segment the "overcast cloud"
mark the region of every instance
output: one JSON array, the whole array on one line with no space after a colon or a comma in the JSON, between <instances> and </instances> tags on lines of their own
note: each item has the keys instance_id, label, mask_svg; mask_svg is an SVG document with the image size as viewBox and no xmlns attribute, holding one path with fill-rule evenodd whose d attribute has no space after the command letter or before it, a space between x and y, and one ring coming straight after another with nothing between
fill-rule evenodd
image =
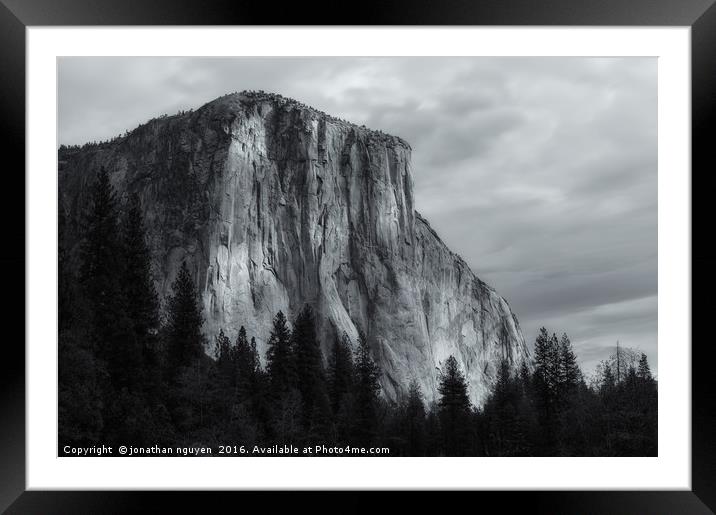
<instances>
[{"instance_id":1,"label":"overcast cloud","mask_svg":"<svg viewBox=\"0 0 716 515\"><path fill-rule=\"evenodd\" d=\"M59 141L67 145L108 139L153 117L197 107L225 93L256 88L280 93L342 118L403 137L412 145L416 206L447 244L470 264L474 272L498 290L508 300L519 319L526 339L532 343L540 326L569 334L586 372L612 351L616 342L645 351L655 372L657 363L657 63L653 58L65 58L58 62Z\"/></svg>"}]
</instances>

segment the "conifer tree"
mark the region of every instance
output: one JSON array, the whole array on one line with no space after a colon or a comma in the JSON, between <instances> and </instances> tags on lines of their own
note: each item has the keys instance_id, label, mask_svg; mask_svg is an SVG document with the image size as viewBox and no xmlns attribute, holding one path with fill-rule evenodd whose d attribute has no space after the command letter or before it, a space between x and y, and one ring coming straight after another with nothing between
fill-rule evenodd
<instances>
[{"instance_id":1,"label":"conifer tree","mask_svg":"<svg viewBox=\"0 0 716 515\"><path fill-rule=\"evenodd\" d=\"M269 430L268 427L270 420L270 408L269 404L270 394L270 381L267 373L262 367L257 348L255 337L252 337L249 345L250 353L252 357L251 362L255 364L253 368L253 380L250 385L250 401L249 406L256 421L261 427L264 432Z\"/></svg>"},{"instance_id":2,"label":"conifer tree","mask_svg":"<svg viewBox=\"0 0 716 515\"><path fill-rule=\"evenodd\" d=\"M125 352L138 353L138 357L129 360L128 366L134 369L129 372L135 381L140 384L143 390L156 390L158 378L155 372L159 367L158 331L159 327L158 300L151 274L151 255L146 242L146 236L141 206L138 196L135 194L130 196L121 229L122 262L121 277L123 292L126 303L127 315L131 322L136 346Z\"/></svg>"},{"instance_id":3,"label":"conifer tree","mask_svg":"<svg viewBox=\"0 0 716 515\"><path fill-rule=\"evenodd\" d=\"M519 373L520 387L524 396L530 396L532 392L532 374L527 362L523 360L520 365Z\"/></svg>"},{"instance_id":4,"label":"conifer tree","mask_svg":"<svg viewBox=\"0 0 716 515\"><path fill-rule=\"evenodd\" d=\"M250 345L250 349L253 363L256 365L256 369L260 367L260 363L255 337L252 337L251 340Z\"/></svg>"},{"instance_id":5,"label":"conifer tree","mask_svg":"<svg viewBox=\"0 0 716 515\"><path fill-rule=\"evenodd\" d=\"M253 373L254 379L256 382L263 372L261 368L261 364L255 337L252 337L250 342L249 349L249 368Z\"/></svg>"},{"instance_id":6,"label":"conifer tree","mask_svg":"<svg viewBox=\"0 0 716 515\"><path fill-rule=\"evenodd\" d=\"M128 314L132 321L137 338L146 346L153 345L158 326L158 301L151 273L151 256L146 241L146 235L139 196L135 194L130 196L122 229L122 242L124 262L122 280L128 307Z\"/></svg>"},{"instance_id":7,"label":"conifer tree","mask_svg":"<svg viewBox=\"0 0 716 515\"><path fill-rule=\"evenodd\" d=\"M338 414L342 402L345 396L351 392L353 385L353 375L354 375L351 345L348 335L344 332L341 338L336 338L328 362L328 388L331 405L332 410L334 414Z\"/></svg>"},{"instance_id":8,"label":"conifer tree","mask_svg":"<svg viewBox=\"0 0 716 515\"><path fill-rule=\"evenodd\" d=\"M426 413L421 390L417 380L412 379L408 386L408 392L404 410L405 410L405 427L407 446L407 452L408 456L421 456L425 454L426 436Z\"/></svg>"},{"instance_id":9,"label":"conifer tree","mask_svg":"<svg viewBox=\"0 0 716 515\"><path fill-rule=\"evenodd\" d=\"M560 340L559 349L559 382L562 394L566 394L575 390L581 379L581 373L569 339L565 332Z\"/></svg>"},{"instance_id":10,"label":"conifer tree","mask_svg":"<svg viewBox=\"0 0 716 515\"><path fill-rule=\"evenodd\" d=\"M325 424L328 413L328 401L325 375L323 367L323 359L316 334L315 320L313 312L310 306L306 305L297 316L292 333L292 347L294 355L298 390L301 394L305 425Z\"/></svg>"},{"instance_id":11,"label":"conifer tree","mask_svg":"<svg viewBox=\"0 0 716 515\"><path fill-rule=\"evenodd\" d=\"M237 392L239 397L242 402L248 400L255 394L258 369L260 365L254 337L249 344L245 328L242 324L239 330L234 348L237 378Z\"/></svg>"},{"instance_id":12,"label":"conifer tree","mask_svg":"<svg viewBox=\"0 0 716 515\"><path fill-rule=\"evenodd\" d=\"M82 264L81 269L81 279L88 302L91 307L93 331L99 354L106 360L113 344L117 344L116 337L117 317L125 312L118 272L121 268L120 254L120 244L118 238L118 217L116 195L110 182L108 173L103 167L97 175L90 192L89 203L85 216L86 229L81 251Z\"/></svg>"},{"instance_id":13,"label":"conifer tree","mask_svg":"<svg viewBox=\"0 0 716 515\"><path fill-rule=\"evenodd\" d=\"M119 288L117 271L119 267L120 246L118 239L118 218L116 194L112 186L106 169L102 167L91 187L87 209L85 213L85 235L82 247L82 256L81 278L86 290L95 309L104 311L107 304L116 302Z\"/></svg>"},{"instance_id":14,"label":"conifer tree","mask_svg":"<svg viewBox=\"0 0 716 515\"><path fill-rule=\"evenodd\" d=\"M137 342L127 310L126 298L121 284L121 272L123 266L116 195L106 170L102 167L91 188L88 207L85 213L85 232L81 250L81 283L89 307L91 339L97 357L105 364L109 383L105 385L106 408L116 399L110 390L135 385L139 378L136 373L142 362Z\"/></svg>"},{"instance_id":15,"label":"conifer tree","mask_svg":"<svg viewBox=\"0 0 716 515\"><path fill-rule=\"evenodd\" d=\"M66 216L64 209L61 206L58 211L58 325L60 330L67 329L73 323L75 306L73 306L74 280L71 272L70 253L68 246L68 230Z\"/></svg>"},{"instance_id":16,"label":"conifer tree","mask_svg":"<svg viewBox=\"0 0 716 515\"><path fill-rule=\"evenodd\" d=\"M60 207L58 215L58 392L58 435L61 442L79 445L91 445L103 439L102 393L99 378L106 373L106 369L98 361L92 344L93 340L88 333L87 317L83 316L85 305L77 294L77 278L72 263L68 233L69 229L64 210Z\"/></svg>"},{"instance_id":17,"label":"conifer tree","mask_svg":"<svg viewBox=\"0 0 716 515\"><path fill-rule=\"evenodd\" d=\"M445 453L450 456L459 455L466 451L468 440L468 430L467 425L471 408L467 389L468 385L455 357L451 355L446 361L441 374L438 390L440 395L439 404L440 419L443 435Z\"/></svg>"},{"instance_id":18,"label":"conifer tree","mask_svg":"<svg viewBox=\"0 0 716 515\"><path fill-rule=\"evenodd\" d=\"M229 339L222 329L214 339L214 353L216 357L216 361L210 369L208 391L211 402L211 411L214 416L212 423L223 430L231 420L232 409L236 402L236 367L234 350Z\"/></svg>"},{"instance_id":19,"label":"conifer tree","mask_svg":"<svg viewBox=\"0 0 716 515\"><path fill-rule=\"evenodd\" d=\"M499 362L497 368L497 373L495 383L492 392L493 398L500 404L508 402L512 393L512 376L510 368L510 362L506 357L502 357Z\"/></svg>"},{"instance_id":20,"label":"conifer tree","mask_svg":"<svg viewBox=\"0 0 716 515\"><path fill-rule=\"evenodd\" d=\"M517 390L515 383L513 382L508 359L503 356L498 364L496 378L490 395L485 404L483 413L486 419L489 452L502 456L512 455L514 442L513 430L516 425L516 415L515 410Z\"/></svg>"},{"instance_id":21,"label":"conifer tree","mask_svg":"<svg viewBox=\"0 0 716 515\"><path fill-rule=\"evenodd\" d=\"M550 389L553 397L557 397L559 393L560 382L561 378L561 369L562 371L561 363L560 344L556 333L553 333L548 348L548 361L547 376L549 379Z\"/></svg>"},{"instance_id":22,"label":"conifer tree","mask_svg":"<svg viewBox=\"0 0 716 515\"><path fill-rule=\"evenodd\" d=\"M541 424L543 429L543 435L548 440L553 439L555 435L555 430L553 426L558 407L558 402L561 367L559 342L555 333L550 337L546 329L542 327L536 340L535 347L534 393Z\"/></svg>"},{"instance_id":23,"label":"conifer tree","mask_svg":"<svg viewBox=\"0 0 716 515\"><path fill-rule=\"evenodd\" d=\"M541 389L549 390L551 382L552 354L551 346L552 341L545 327L541 327L535 342L535 374L539 380Z\"/></svg>"},{"instance_id":24,"label":"conifer tree","mask_svg":"<svg viewBox=\"0 0 716 515\"><path fill-rule=\"evenodd\" d=\"M58 340L58 434L60 441L66 444L93 445L106 440L107 432L103 411L103 399L107 397L100 387L100 376L107 372L98 362L94 353L87 343L85 338L79 337L71 331L61 329Z\"/></svg>"},{"instance_id":25,"label":"conifer tree","mask_svg":"<svg viewBox=\"0 0 716 515\"><path fill-rule=\"evenodd\" d=\"M291 346L291 332L288 327L285 315L280 310L274 318L272 330L268 342L268 346L266 354L266 368L269 379L271 394L275 401L287 395L292 388L295 388L296 378L295 363Z\"/></svg>"},{"instance_id":26,"label":"conifer tree","mask_svg":"<svg viewBox=\"0 0 716 515\"><path fill-rule=\"evenodd\" d=\"M603 363L600 381L600 390L603 396L609 395L614 389L616 384L616 380L613 372L611 366L607 363Z\"/></svg>"},{"instance_id":27,"label":"conifer tree","mask_svg":"<svg viewBox=\"0 0 716 515\"><path fill-rule=\"evenodd\" d=\"M658 451L658 398L657 383L652 374L649 366L646 354L642 353L639 360L638 369L636 372L636 383L635 394L636 398L634 419L640 420L639 430L641 438L640 444L636 454L649 456L656 455Z\"/></svg>"},{"instance_id":28,"label":"conifer tree","mask_svg":"<svg viewBox=\"0 0 716 515\"><path fill-rule=\"evenodd\" d=\"M648 361L646 354L642 353L639 360L638 367L637 376L641 379L645 381L652 381L653 379Z\"/></svg>"},{"instance_id":29,"label":"conifer tree","mask_svg":"<svg viewBox=\"0 0 716 515\"><path fill-rule=\"evenodd\" d=\"M378 420L379 395L381 388L379 381L380 370L372 358L370 348L363 331L359 332L358 345L355 352L354 365L354 382L356 423L355 428L358 442L367 445L374 437Z\"/></svg>"},{"instance_id":30,"label":"conifer tree","mask_svg":"<svg viewBox=\"0 0 716 515\"><path fill-rule=\"evenodd\" d=\"M197 301L197 294L194 282L185 261L183 262L176 278L172 285L173 296L169 300L168 304L167 353L167 360L170 365L170 375L177 372L178 368L189 366L203 354L203 337L201 331L201 327L203 323L203 316Z\"/></svg>"},{"instance_id":31,"label":"conifer tree","mask_svg":"<svg viewBox=\"0 0 716 515\"><path fill-rule=\"evenodd\" d=\"M250 345L248 340L247 333L245 327L241 325L237 334L237 337L234 346L234 351L237 356L237 368L240 369L243 367L239 365L239 360L238 356L242 354L242 359L246 361L246 364L241 364L249 368Z\"/></svg>"},{"instance_id":32,"label":"conifer tree","mask_svg":"<svg viewBox=\"0 0 716 515\"><path fill-rule=\"evenodd\" d=\"M291 333L292 347L295 359L296 375L298 382L298 390L301 394L303 401L304 408L310 411L316 404L321 396L326 395L325 375L323 369L323 359L316 335L316 322L311 307L307 303L299 313L293 325L293 332Z\"/></svg>"},{"instance_id":33,"label":"conifer tree","mask_svg":"<svg viewBox=\"0 0 716 515\"><path fill-rule=\"evenodd\" d=\"M222 328L219 333L215 338L215 347L214 352L216 356L216 365L221 381L222 388L229 389L233 388L235 382L236 370L235 355L234 350L231 345L230 339L225 335Z\"/></svg>"}]
</instances>

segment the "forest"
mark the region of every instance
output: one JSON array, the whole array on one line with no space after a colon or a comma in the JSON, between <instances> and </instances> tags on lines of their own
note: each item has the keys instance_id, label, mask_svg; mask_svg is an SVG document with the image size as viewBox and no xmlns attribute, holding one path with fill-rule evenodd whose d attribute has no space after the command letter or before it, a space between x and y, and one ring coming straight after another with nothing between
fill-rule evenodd
<instances>
[{"instance_id":1,"label":"forest","mask_svg":"<svg viewBox=\"0 0 716 515\"><path fill-rule=\"evenodd\" d=\"M403 398L391 403L381 394L380 371L372 357L370 342L361 334L355 343L344 334L324 347L317 337L315 314L307 304L291 322L279 311L274 318L265 357L258 356L255 335L248 335L244 327L228 328L209 343L201 331L203 320L196 286L185 262L180 269L162 317L153 283L139 198L118 199L103 169L94 181L82 219L71 223L61 207L58 226L59 446L123 445L142 446L309 445L388 447L390 456L657 456L657 381L651 372L646 355L617 345L615 352L588 379L582 371L568 336L541 329L535 340L532 363L512 363L506 358L497 364L497 379L484 405L471 405L467 383L455 357L448 358L441 369L435 403L427 403L416 381L411 381ZM213 347L212 359L205 350ZM331 348L325 357L320 349Z\"/></svg>"}]
</instances>

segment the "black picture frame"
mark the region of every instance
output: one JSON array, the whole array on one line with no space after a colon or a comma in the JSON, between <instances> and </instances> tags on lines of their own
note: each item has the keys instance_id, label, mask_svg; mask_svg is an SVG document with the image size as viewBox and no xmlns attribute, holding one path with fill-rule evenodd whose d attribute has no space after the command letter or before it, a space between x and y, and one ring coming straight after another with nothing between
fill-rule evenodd
<instances>
[{"instance_id":1,"label":"black picture frame","mask_svg":"<svg viewBox=\"0 0 716 515\"><path fill-rule=\"evenodd\" d=\"M237 494L254 500L260 493L114 492L25 491L25 324L25 278L33 271L26 266L25 237L25 30L27 26L142 25L430 25L691 26L692 35L692 269L692 285L692 342L659 342L663 345L692 345L692 491L479 492L449 493L452 506L464 503L478 507L499 503L500 510L519 508L551 513L713 513L716 509L716 387L713 346L706 329L714 304L716 252L710 244L712 213L708 196L714 189L716 162L711 129L716 125L716 7L713 0L453 0L435 2L399 0L363 1L341 15L335 2L291 3L280 7L269 2L173 0L0 0L0 130L4 168L3 185L7 194L1 202L4 250L0 255L6 301L3 345L0 357L0 509L12 513L119 513L153 511L153 502L159 501L163 510L189 512L236 510ZM308 502L317 510L363 511L384 505L379 493L353 494L358 500L334 499L335 493L321 493L321 501L307 500L307 493L271 494L273 501ZM446 501L414 491L403 500L426 509Z\"/></svg>"}]
</instances>

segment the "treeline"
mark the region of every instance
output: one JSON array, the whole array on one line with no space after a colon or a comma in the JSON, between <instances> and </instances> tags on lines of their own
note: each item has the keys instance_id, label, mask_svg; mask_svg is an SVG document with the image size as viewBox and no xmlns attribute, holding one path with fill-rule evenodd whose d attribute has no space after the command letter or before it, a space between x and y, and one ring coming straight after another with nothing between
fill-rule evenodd
<instances>
[{"instance_id":1,"label":"treeline","mask_svg":"<svg viewBox=\"0 0 716 515\"><path fill-rule=\"evenodd\" d=\"M502 456L657 456L657 383L651 373L646 355L617 347L616 352L601 364L588 385L579 367L569 339L566 334L559 338L542 327L535 341L535 354L533 370L524 364L515 372L511 371L506 362L501 363L494 388L483 409L477 417L485 455Z\"/></svg>"},{"instance_id":2,"label":"treeline","mask_svg":"<svg viewBox=\"0 0 716 515\"><path fill-rule=\"evenodd\" d=\"M402 399L389 404L380 393L380 370L371 357L370 345L362 333L354 343L345 334L331 343L329 356L323 357L312 308L305 305L291 325L282 312L276 313L262 366L255 339L242 327L233 334L219 333L214 342L206 342L201 330L203 321L197 290L185 263L174 280L164 319L160 321L158 300L153 285L140 203L136 197L118 200L104 169L94 182L83 220L71 225L60 211L59 240L59 445L228 445L313 444L390 447L390 455L428 456L591 455L656 455L656 385L645 356L618 348L614 358L603 363L591 385L585 382L566 334L560 339L543 329L536 341L534 363L499 363L496 385L480 410L470 404L467 381L452 355L443 366L435 402L427 405L416 381L412 381ZM212 343L216 359L209 358L203 350Z\"/></svg>"},{"instance_id":3,"label":"treeline","mask_svg":"<svg viewBox=\"0 0 716 515\"><path fill-rule=\"evenodd\" d=\"M193 108L186 110L179 110L176 114L172 115L166 114L166 113L150 119L131 130L125 130L123 134L118 134L106 140L97 141L97 140L87 142L81 145L79 144L60 144L58 148L58 153L60 157L69 154L73 154L82 150L85 150L103 148L122 140L130 135L132 131L139 129L152 123L157 121L192 113L194 112Z\"/></svg>"}]
</instances>

